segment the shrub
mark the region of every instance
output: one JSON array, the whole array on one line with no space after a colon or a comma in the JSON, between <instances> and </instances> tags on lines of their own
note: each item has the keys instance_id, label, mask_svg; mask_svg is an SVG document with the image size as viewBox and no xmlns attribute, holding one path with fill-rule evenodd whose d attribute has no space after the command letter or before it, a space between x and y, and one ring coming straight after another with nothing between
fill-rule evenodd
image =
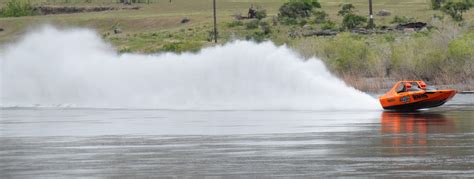
<instances>
[{"instance_id":1,"label":"shrub","mask_svg":"<svg viewBox=\"0 0 474 179\"><path fill-rule=\"evenodd\" d=\"M343 7L342 8L338 13L339 16L346 16L348 14L353 14L353 12L355 8L356 7L351 4L345 4L341 6Z\"/></svg>"},{"instance_id":2,"label":"shrub","mask_svg":"<svg viewBox=\"0 0 474 179\"><path fill-rule=\"evenodd\" d=\"M6 17L11 17L30 16L35 15L32 4L27 0L12 0L8 2L7 2L6 6L1 10L1 16Z\"/></svg>"},{"instance_id":3,"label":"shrub","mask_svg":"<svg viewBox=\"0 0 474 179\"><path fill-rule=\"evenodd\" d=\"M168 44L163 45L162 49L160 50L165 51L169 51L174 52L179 50L181 48L179 47L180 43L170 43Z\"/></svg>"},{"instance_id":4,"label":"shrub","mask_svg":"<svg viewBox=\"0 0 474 179\"><path fill-rule=\"evenodd\" d=\"M466 37L462 38L456 39L450 42L448 46L448 50L451 57L458 58L464 58L474 60L474 49L472 48L474 45L474 38L464 38Z\"/></svg>"},{"instance_id":5,"label":"shrub","mask_svg":"<svg viewBox=\"0 0 474 179\"><path fill-rule=\"evenodd\" d=\"M308 23L305 19L301 19L298 23L301 27L307 24Z\"/></svg>"},{"instance_id":6,"label":"shrub","mask_svg":"<svg viewBox=\"0 0 474 179\"><path fill-rule=\"evenodd\" d=\"M304 3L309 4L313 7L316 8L321 8L321 5L318 0L302 0Z\"/></svg>"},{"instance_id":7,"label":"shrub","mask_svg":"<svg viewBox=\"0 0 474 179\"><path fill-rule=\"evenodd\" d=\"M235 20L227 24L227 26L233 28L231 27L243 26L244 25L242 21L238 20Z\"/></svg>"},{"instance_id":8,"label":"shrub","mask_svg":"<svg viewBox=\"0 0 474 179\"><path fill-rule=\"evenodd\" d=\"M255 17L259 20L263 19L263 18L267 17L267 14L265 9L257 9L255 13Z\"/></svg>"},{"instance_id":9,"label":"shrub","mask_svg":"<svg viewBox=\"0 0 474 179\"><path fill-rule=\"evenodd\" d=\"M449 67L451 67L450 72L455 72L460 76L464 78L469 78L469 76L474 77L474 49L472 48L474 45L474 35L462 37L454 40L449 43L448 48L450 63Z\"/></svg>"},{"instance_id":10,"label":"shrub","mask_svg":"<svg viewBox=\"0 0 474 179\"><path fill-rule=\"evenodd\" d=\"M391 47L391 56L390 65L396 78L416 78L423 79L427 81L434 81L440 83L449 82L458 82L467 76L462 73L463 67L467 64L464 57L470 54L466 52L470 47L461 40L459 44L458 43L446 38L442 33L436 34L437 33L427 36L405 39L400 39L400 41L396 41Z\"/></svg>"},{"instance_id":11,"label":"shrub","mask_svg":"<svg viewBox=\"0 0 474 179\"><path fill-rule=\"evenodd\" d=\"M259 20L252 20L248 22L244 25L246 25L246 29L254 29L258 28L259 24Z\"/></svg>"},{"instance_id":12,"label":"shrub","mask_svg":"<svg viewBox=\"0 0 474 179\"><path fill-rule=\"evenodd\" d=\"M367 21L367 19L366 17L353 14L346 14L344 17L343 21L342 26L347 29L353 29L355 28L364 26Z\"/></svg>"},{"instance_id":13,"label":"shrub","mask_svg":"<svg viewBox=\"0 0 474 179\"><path fill-rule=\"evenodd\" d=\"M214 39L215 36L219 37L219 31L217 31L217 34L214 34L214 31L208 31L207 40L208 41L210 42L214 40L215 38Z\"/></svg>"},{"instance_id":14,"label":"shrub","mask_svg":"<svg viewBox=\"0 0 474 179\"><path fill-rule=\"evenodd\" d=\"M294 25L298 24L298 20L294 18L292 18L284 17L280 19L281 23L284 25Z\"/></svg>"},{"instance_id":15,"label":"shrub","mask_svg":"<svg viewBox=\"0 0 474 179\"><path fill-rule=\"evenodd\" d=\"M439 10L441 7L441 5L444 0L431 0L431 5L433 10Z\"/></svg>"},{"instance_id":16,"label":"shrub","mask_svg":"<svg viewBox=\"0 0 474 179\"><path fill-rule=\"evenodd\" d=\"M271 33L271 26L266 22L260 22L260 27L264 34L266 35Z\"/></svg>"},{"instance_id":17,"label":"shrub","mask_svg":"<svg viewBox=\"0 0 474 179\"><path fill-rule=\"evenodd\" d=\"M331 21L327 21L321 24L321 29L324 30L336 30L337 28L335 23Z\"/></svg>"},{"instance_id":18,"label":"shrub","mask_svg":"<svg viewBox=\"0 0 474 179\"><path fill-rule=\"evenodd\" d=\"M195 52L199 51L200 48L202 48L202 44L201 44L197 42L189 41L185 41L187 42L175 42L166 44L161 47L161 49L156 50L159 52L174 52L179 53L187 51Z\"/></svg>"},{"instance_id":19,"label":"shrub","mask_svg":"<svg viewBox=\"0 0 474 179\"><path fill-rule=\"evenodd\" d=\"M357 38L348 33L343 33L328 41L323 47L326 58L326 62L330 68L340 73L353 74L363 74L360 76L370 76L375 73L376 69L372 68L376 62L377 58L373 58L373 53L369 48L369 47L364 41Z\"/></svg>"},{"instance_id":20,"label":"shrub","mask_svg":"<svg viewBox=\"0 0 474 179\"><path fill-rule=\"evenodd\" d=\"M263 32L255 32L251 34L247 36L246 35L246 40L253 40L257 42L261 42L265 40L266 38L266 34Z\"/></svg>"},{"instance_id":21,"label":"shrub","mask_svg":"<svg viewBox=\"0 0 474 179\"><path fill-rule=\"evenodd\" d=\"M391 22L391 23L406 24L404 23L414 22L414 19L413 18L409 18L404 16L397 16L399 15L395 16Z\"/></svg>"},{"instance_id":22,"label":"shrub","mask_svg":"<svg viewBox=\"0 0 474 179\"><path fill-rule=\"evenodd\" d=\"M391 42L395 42L396 39L394 35L390 33L386 34L383 36L383 37L385 41L391 43Z\"/></svg>"},{"instance_id":23,"label":"shrub","mask_svg":"<svg viewBox=\"0 0 474 179\"><path fill-rule=\"evenodd\" d=\"M324 11L320 10L322 11L317 11L313 12L313 14L315 17L315 23L320 24L324 22L326 22L327 18L328 18L328 14Z\"/></svg>"},{"instance_id":24,"label":"shrub","mask_svg":"<svg viewBox=\"0 0 474 179\"><path fill-rule=\"evenodd\" d=\"M278 16L281 18L285 17L290 18L309 17L313 8L320 8L321 6L317 0L292 0L289 2L284 3L279 9L279 13Z\"/></svg>"},{"instance_id":25,"label":"shrub","mask_svg":"<svg viewBox=\"0 0 474 179\"><path fill-rule=\"evenodd\" d=\"M433 18L440 20L443 20L444 19L444 15L442 14L435 14L434 13Z\"/></svg>"},{"instance_id":26,"label":"shrub","mask_svg":"<svg viewBox=\"0 0 474 179\"><path fill-rule=\"evenodd\" d=\"M126 47L123 47L119 49L119 53L128 53L132 51L130 47L124 46Z\"/></svg>"}]
</instances>

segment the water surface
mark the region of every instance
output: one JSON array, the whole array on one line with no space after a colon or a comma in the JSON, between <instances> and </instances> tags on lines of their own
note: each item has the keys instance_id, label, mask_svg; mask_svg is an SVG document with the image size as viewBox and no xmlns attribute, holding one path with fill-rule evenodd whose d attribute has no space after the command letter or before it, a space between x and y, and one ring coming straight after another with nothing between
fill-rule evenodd
<instances>
[{"instance_id":1,"label":"water surface","mask_svg":"<svg viewBox=\"0 0 474 179\"><path fill-rule=\"evenodd\" d=\"M304 176L308 177L327 176L457 176L474 177L474 108L472 95L458 95L453 101L443 107L411 113L400 113L377 111L194 111L102 109L3 108L1 112L0 129L0 178L61 177L106 177L171 176L176 177L205 176L273 177L280 176L289 177Z\"/></svg>"}]
</instances>

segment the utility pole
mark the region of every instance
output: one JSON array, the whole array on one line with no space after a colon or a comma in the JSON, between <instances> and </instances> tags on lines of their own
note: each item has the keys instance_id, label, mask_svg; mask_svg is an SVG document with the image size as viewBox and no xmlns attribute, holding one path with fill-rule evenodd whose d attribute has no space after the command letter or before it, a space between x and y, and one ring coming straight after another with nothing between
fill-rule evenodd
<instances>
[{"instance_id":1,"label":"utility pole","mask_svg":"<svg viewBox=\"0 0 474 179\"><path fill-rule=\"evenodd\" d=\"M372 2L372 0L369 0L369 19L368 28L371 29L375 27L373 15Z\"/></svg>"},{"instance_id":2,"label":"utility pole","mask_svg":"<svg viewBox=\"0 0 474 179\"><path fill-rule=\"evenodd\" d=\"M213 0L213 10L214 26L214 42L217 43L217 25L216 10L216 0Z\"/></svg>"}]
</instances>

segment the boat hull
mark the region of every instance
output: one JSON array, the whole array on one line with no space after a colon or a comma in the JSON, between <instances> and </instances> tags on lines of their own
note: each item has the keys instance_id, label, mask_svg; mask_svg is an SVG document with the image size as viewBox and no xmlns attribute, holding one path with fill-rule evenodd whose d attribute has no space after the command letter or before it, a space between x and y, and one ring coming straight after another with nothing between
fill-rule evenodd
<instances>
[{"instance_id":1,"label":"boat hull","mask_svg":"<svg viewBox=\"0 0 474 179\"><path fill-rule=\"evenodd\" d=\"M408 92L401 93L390 95L382 96L380 99L383 108L387 110L416 110L426 108L431 108L440 106L444 104L452 98L456 94L456 90L442 90L426 91L422 90L424 91Z\"/></svg>"}]
</instances>

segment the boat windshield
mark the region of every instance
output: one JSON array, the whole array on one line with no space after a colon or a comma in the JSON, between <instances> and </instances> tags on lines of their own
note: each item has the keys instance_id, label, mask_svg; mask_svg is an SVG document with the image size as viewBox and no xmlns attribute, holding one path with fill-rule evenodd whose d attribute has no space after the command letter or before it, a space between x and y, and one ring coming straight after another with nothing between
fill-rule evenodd
<instances>
[{"instance_id":1,"label":"boat windshield","mask_svg":"<svg viewBox=\"0 0 474 179\"><path fill-rule=\"evenodd\" d=\"M420 91L422 90L418 84L417 82L407 82L412 86L408 89L406 89L406 85L405 84L407 83L400 83L397 87L396 89L397 93L405 92L416 91Z\"/></svg>"},{"instance_id":2,"label":"boat windshield","mask_svg":"<svg viewBox=\"0 0 474 179\"><path fill-rule=\"evenodd\" d=\"M418 83L414 82L409 83L411 84L411 88L407 91L420 91L423 90L419 87Z\"/></svg>"},{"instance_id":3,"label":"boat windshield","mask_svg":"<svg viewBox=\"0 0 474 179\"><path fill-rule=\"evenodd\" d=\"M400 93L405 91L404 85L405 84L401 83L397 86L396 91L398 93Z\"/></svg>"},{"instance_id":4,"label":"boat windshield","mask_svg":"<svg viewBox=\"0 0 474 179\"><path fill-rule=\"evenodd\" d=\"M428 86L427 85L426 90L429 91L437 90L437 88L433 86Z\"/></svg>"}]
</instances>

